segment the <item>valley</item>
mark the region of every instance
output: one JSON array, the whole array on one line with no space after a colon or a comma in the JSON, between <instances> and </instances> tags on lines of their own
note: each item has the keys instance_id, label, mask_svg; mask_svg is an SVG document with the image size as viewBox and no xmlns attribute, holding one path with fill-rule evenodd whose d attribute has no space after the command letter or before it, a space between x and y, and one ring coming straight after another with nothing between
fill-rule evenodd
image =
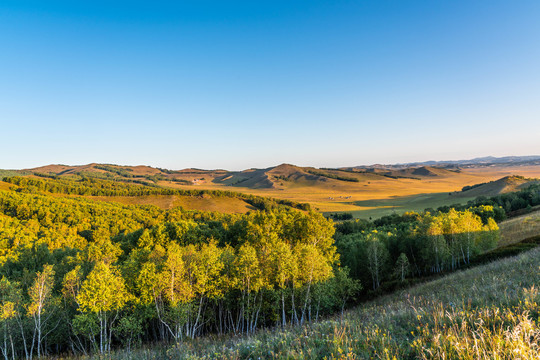
<instances>
[{"instance_id":1,"label":"valley","mask_svg":"<svg viewBox=\"0 0 540 360\"><path fill-rule=\"evenodd\" d=\"M220 170L170 170L141 166L132 167L92 163L85 166L51 166L21 170L4 170L0 187L0 306L3 311L0 350L11 358L32 358L34 351L47 356L133 358L294 358L430 357L433 353L445 354L460 352L466 357L479 349L466 347L479 333L458 328L459 324L491 321L491 311L509 313L513 318L490 324L499 334L482 333L483 353L504 357L517 350L505 329L515 332L529 323L534 334L538 333L537 322L531 322L526 311L537 311L536 278L523 275L537 266L540 228L540 183L535 177L537 165L517 166L469 164L462 168L424 165L336 169L318 169L288 165L235 172ZM524 358L530 358L538 342L524 336L519 348ZM503 287L507 290L495 297L485 295ZM445 342L436 342L441 333L447 336Z\"/></svg>"},{"instance_id":2,"label":"valley","mask_svg":"<svg viewBox=\"0 0 540 360\"><path fill-rule=\"evenodd\" d=\"M348 212L356 218L376 218L394 213L400 214L409 211L421 211L426 209L465 203L479 196L490 196L518 190L540 177L540 163L536 157L506 159L494 158L428 165L424 164L382 165L333 169L319 169L285 164L264 169L251 169L240 171L186 169L182 170L169 170L143 166L126 166L95 164L79 166L52 165L26 170L22 174L40 173L68 178L86 176L152 185L182 190L223 190L310 204L311 208L323 213ZM150 204L165 208L181 206L187 209L211 211L222 211L228 213L244 213L252 209L249 204L219 200L211 197L202 198L184 197L166 198L158 196L137 199L119 197L103 199L128 204ZM464 187L484 184L467 191L461 191Z\"/></svg>"}]
</instances>

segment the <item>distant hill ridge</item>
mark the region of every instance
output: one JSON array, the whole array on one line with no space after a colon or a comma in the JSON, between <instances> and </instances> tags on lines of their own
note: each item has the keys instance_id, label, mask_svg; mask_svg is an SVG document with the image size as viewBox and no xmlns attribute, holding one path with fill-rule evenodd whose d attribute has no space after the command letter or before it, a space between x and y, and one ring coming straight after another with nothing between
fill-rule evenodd
<instances>
[{"instance_id":1,"label":"distant hill ridge","mask_svg":"<svg viewBox=\"0 0 540 360\"><path fill-rule=\"evenodd\" d=\"M500 158L492 157L485 157L468 160L450 161L432 161L417 163L331 168L302 167L286 163L262 169L254 168L241 171L229 171L221 169L213 170L194 169L170 170L143 165L133 166L94 163L74 166L55 164L24 170L25 172L50 174L58 176L92 176L136 182L145 182L166 184L166 182L174 182L181 185L229 186L256 189L280 189L293 184L300 184L306 186L322 186L326 187L345 182L359 182L373 180L373 175L394 179L406 178L419 180L423 179L446 178L454 177L463 169L475 167L518 165L540 165L540 156L509 156Z\"/></svg>"},{"instance_id":2,"label":"distant hill ridge","mask_svg":"<svg viewBox=\"0 0 540 360\"><path fill-rule=\"evenodd\" d=\"M357 171L353 169L334 169L296 166L291 164L282 164L272 167L260 169L249 169L241 171L187 169L179 170L171 170L142 165L130 166L91 163L91 164L74 166L55 164L24 170L27 173L38 175L42 174L63 177L77 177L84 176L118 180L149 185L160 185L167 186L171 184L201 186L209 187L216 186L227 186L254 189L282 189L292 185L331 187L344 182L351 183L365 182L374 179L373 174L394 179L403 178L412 178L416 179L449 176L453 174L446 169L425 167L405 169L397 171Z\"/></svg>"},{"instance_id":3,"label":"distant hill ridge","mask_svg":"<svg viewBox=\"0 0 540 360\"><path fill-rule=\"evenodd\" d=\"M417 165L411 166L399 165L379 165L368 167L319 168L313 167L304 167L286 163L265 168L253 168L240 171L231 171L220 169L207 170L195 168L173 170L143 165L134 166L97 163L76 166L61 164L53 164L25 170L0 170L0 178L18 176L45 179L50 178L69 181L82 182L89 180L110 180L138 186L150 186L152 194L161 193L159 189L181 190L191 194L200 191L221 191L279 199L293 203L309 203L312 208L323 213L350 212L356 217L377 217L397 211L418 210L442 204L448 205L467 201L478 196L492 196L526 187L528 182L540 177L540 164L535 165L538 157L482 158L464 161L469 162L479 161L477 165ZM151 195L147 198L117 198L116 202L154 204L164 207L180 205L189 209L241 212L248 211L251 205L242 200L228 202L218 197L210 199L171 195ZM0 181L0 189L9 189L10 185ZM508 177L508 175L520 175L524 177ZM493 164L499 160L501 164Z\"/></svg>"},{"instance_id":4,"label":"distant hill ridge","mask_svg":"<svg viewBox=\"0 0 540 360\"><path fill-rule=\"evenodd\" d=\"M467 160L460 160L438 161L433 160L422 162L401 163L395 164L384 164L362 165L354 167L359 169L364 168L392 169L414 167L430 166L437 167L480 167L494 165L506 165L510 166L523 165L540 165L540 155L530 155L528 156L515 156L495 157L491 156L474 158Z\"/></svg>"},{"instance_id":5,"label":"distant hill ridge","mask_svg":"<svg viewBox=\"0 0 540 360\"><path fill-rule=\"evenodd\" d=\"M75 171L96 170L96 166L113 166L119 168L130 169L136 173L143 174L165 172L177 172L181 173L192 172L213 172L234 173L261 170L274 170L277 172L289 172L312 167L301 167L285 163L272 167L260 169L253 168L242 171L230 171L222 169L208 169L190 168L179 170L173 170L163 169L146 165L129 166L127 165L105 164L92 163L84 165L74 165L54 164L28 169L26 171L32 171L48 173L57 173ZM385 164L362 165L350 167L342 167L338 169L386 169L428 167L441 167L445 168L449 165L462 166L469 166L474 165L479 166L483 166L495 164L507 164L520 165L524 163L529 163L532 165L540 164L540 155L531 155L527 156L516 156L494 157L493 156L481 157L465 160L454 160L415 162L405 163Z\"/></svg>"}]
</instances>

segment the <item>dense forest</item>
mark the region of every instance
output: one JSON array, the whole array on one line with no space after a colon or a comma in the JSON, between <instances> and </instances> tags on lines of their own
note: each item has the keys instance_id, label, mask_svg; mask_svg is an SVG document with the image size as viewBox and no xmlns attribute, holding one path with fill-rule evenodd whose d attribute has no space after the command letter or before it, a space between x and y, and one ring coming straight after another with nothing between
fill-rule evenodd
<instances>
[{"instance_id":1,"label":"dense forest","mask_svg":"<svg viewBox=\"0 0 540 360\"><path fill-rule=\"evenodd\" d=\"M2 181L19 186L17 191L30 193L43 192L88 196L129 196L162 195L201 196L206 194L211 196L218 197L238 198L243 200L260 210L273 210L281 206L285 206L300 209L305 211L310 210L310 205L306 203L300 203L284 199L278 199L247 194L238 192L218 190L188 190L167 188L145 183L133 184L118 180L106 180L94 177L94 174L90 174L84 175L79 178L65 178L52 175L36 174L44 178L35 178L18 176L4 177Z\"/></svg>"},{"instance_id":2,"label":"dense forest","mask_svg":"<svg viewBox=\"0 0 540 360\"><path fill-rule=\"evenodd\" d=\"M9 177L4 180L12 185L12 190L0 192L0 348L5 359L68 353L81 354L109 352L115 346L127 348L153 342L177 343L206 334L251 333L263 327L302 324L339 311L358 295L416 277L451 271L469 263L476 255L496 246L498 234L497 220L501 217L497 199L482 199L464 208L391 216L371 222L355 220L334 223L315 212L299 210L264 197L260 200L268 206L243 215L188 211L179 208L163 210L153 206L130 206L95 201L66 194L122 194L128 196L162 193L175 190L84 178L77 181L48 178ZM506 201L531 207L538 198L538 188L531 188L530 194L511 195L531 200L526 204L512 198L499 199L505 207Z\"/></svg>"},{"instance_id":3,"label":"dense forest","mask_svg":"<svg viewBox=\"0 0 540 360\"><path fill-rule=\"evenodd\" d=\"M300 324L342 308L348 294L355 292L358 285L347 278L346 273L338 268L338 260L333 242L334 226L319 214L281 207L239 215L185 211L179 208L166 211L153 206L134 206L97 202L80 197L61 197L49 195L54 181L32 180L33 192L27 187L15 188L19 191L0 191L0 305L2 309L0 347L5 357L10 358L67 352L81 353L110 351L112 344L130 346L142 342L169 341L173 343L209 333L247 333L264 326ZM64 182L58 182L58 189L63 190Z\"/></svg>"}]
</instances>

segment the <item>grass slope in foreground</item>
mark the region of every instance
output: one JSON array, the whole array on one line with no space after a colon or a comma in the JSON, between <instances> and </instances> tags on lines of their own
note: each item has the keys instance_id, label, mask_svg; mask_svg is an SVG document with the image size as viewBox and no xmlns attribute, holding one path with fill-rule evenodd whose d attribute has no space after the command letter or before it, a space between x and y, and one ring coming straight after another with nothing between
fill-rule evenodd
<instances>
[{"instance_id":1,"label":"grass slope in foreground","mask_svg":"<svg viewBox=\"0 0 540 360\"><path fill-rule=\"evenodd\" d=\"M286 359L314 359L321 358L358 359L370 358L383 359L516 359L538 359L540 349L540 330L539 326L540 296L538 289L540 282L540 248L523 254L471 269L460 271L433 281L370 302L346 313L343 317L322 321L309 326L271 331L263 331L252 337L215 339L209 337L181 344L177 347L159 347L131 352L115 352L112 358L163 358L186 359L210 358L243 359L273 358Z\"/></svg>"}]
</instances>

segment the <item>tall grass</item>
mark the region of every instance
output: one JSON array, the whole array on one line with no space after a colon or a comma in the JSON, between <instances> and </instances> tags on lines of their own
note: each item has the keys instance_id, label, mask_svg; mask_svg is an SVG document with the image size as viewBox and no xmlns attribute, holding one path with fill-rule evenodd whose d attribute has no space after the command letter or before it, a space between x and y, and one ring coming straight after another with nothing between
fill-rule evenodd
<instances>
[{"instance_id":1,"label":"tall grass","mask_svg":"<svg viewBox=\"0 0 540 360\"><path fill-rule=\"evenodd\" d=\"M525 239L526 239L540 235L540 211L536 211L531 213L514 218L504 221L500 224L501 238L499 242L499 246L504 245L502 246L520 242Z\"/></svg>"},{"instance_id":2,"label":"tall grass","mask_svg":"<svg viewBox=\"0 0 540 360\"><path fill-rule=\"evenodd\" d=\"M119 351L111 354L111 358L124 359L294 359L365 359L536 359L540 358L540 329L539 325L540 305L540 249L535 249L520 255L452 274L434 281L367 303L338 317L301 327L267 330L250 337L204 338L176 345L155 346L129 352Z\"/></svg>"}]
</instances>

